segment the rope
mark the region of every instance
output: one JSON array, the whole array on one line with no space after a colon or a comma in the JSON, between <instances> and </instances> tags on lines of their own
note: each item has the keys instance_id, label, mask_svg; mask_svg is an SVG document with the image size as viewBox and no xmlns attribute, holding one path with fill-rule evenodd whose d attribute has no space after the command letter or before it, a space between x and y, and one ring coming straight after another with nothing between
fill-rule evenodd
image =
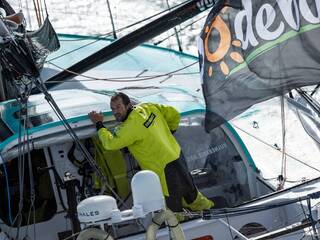
<instances>
[{"instance_id":1,"label":"rope","mask_svg":"<svg viewBox=\"0 0 320 240\"><path fill-rule=\"evenodd\" d=\"M172 28L174 29L174 34L176 37L176 39L178 46L180 52L183 52L182 45L181 47L181 42L179 38L178 32L176 27ZM167 7L170 12L171 10L169 3L169 0L166 0Z\"/></svg>"},{"instance_id":2,"label":"rope","mask_svg":"<svg viewBox=\"0 0 320 240\"><path fill-rule=\"evenodd\" d=\"M23 137L22 134L22 129L20 123L19 125L19 129L18 150L18 164L19 184L19 202L17 215L15 217L12 224L13 225L17 222L16 240L17 239L19 238L20 227L22 222L22 211L23 207L24 191L24 176L25 170L24 172L25 166L25 153L24 155L25 149L26 135L24 130L26 129L26 121L25 117L23 117ZM23 111L26 111L25 104L25 98L21 96L20 103L19 117L24 116ZM23 141L20 140L23 138Z\"/></svg>"},{"instance_id":3,"label":"rope","mask_svg":"<svg viewBox=\"0 0 320 240\"><path fill-rule=\"evenodd\" d=\"M43 12L44 14L43 7L43 2L41 0L37 0L39 1L40 11L40 12L42 19L41 26L42 24L43 23L45 18Z\"/></svg>"},{"instance_id":4,"label":"rope","mask_svg":"<svg viewBox=\"0 0 320 240\"><path fill-rule=\"evenodd\" d=\"M97 80L101 81L118 80L120 82L124 82L126 78L127 79L132 79L139 78L134 76L135 77L117 77L105 79L99 79ZM168 75L169 78L173 76L191 75L195 75L200 73L198 72L189 72L187 73L177 73ZM93 79L74 79L64 81L66 82L78 82L80 81L85 82L92 81L96 81L93 76ZM164 77L167 75L165 74L163 75L148 75L144 77L156 78L160 77ZM51 83L61 83L61 81L51 81ZM141 79L138 81L145 81L145 79ZM161 83L165 80L163 80L159 82L161 82ZM196 90L199 91L200 89ZM147 78L146 80L148 80Z\"/></svg>"},{"instance_id":5,"label":"rope","mask_svg":"<svg viewBox=\"0 0 320 240\"><path fill-rule=\"evenodd\" d=\"M40 9L40 7L39 0L36 0L36 2L37 8L34 10L38 11L39 20L38 23L39 28L42 24L41 7Z\"/></svg>"},{"instance_id":6,"label":"rope","mask_svg":"<svg viewBox=\"0 0 320 240\"><path fill-rule=\"evenodd\" d=\"M281 115L282 133L282 159L281 174L279 177L279 184L277 188L277 190L282 190L286 181L286 153L285 155L286 149L286 143L285 139L286 135L285 118L284 98L283 96L282 96L280 97L281 107Z\"/></svg>"},{"instance_id":7,"label":"rope","mask_svg":"<svg viewBox=\"0 0 320 240\"><path fill-rule=\"evenodd\" d=\"M311 198L310 198L308 199L307 200L307 204L309 212L309 218L312 224L312 229L316 240L320 240L319 239L317 235L317 232L315 226L316 222L317 223L314 219L312 215L311 202ZM319 195L318 193L317 196Z\"/></svg>"},{"instance_id":8,"label":"rope","mask_svg":"<svg viewBox=\"0 0 320 240\"><path fill-rule=\"evenodd\" d=\"M172 75L178 72L188 68L198 63L198 61L196 61L176 70L163 74L146 76L140 77L127 77L107 78L99 78L93 77L86 75L77 73L61 67L51 62L49 62L49 63L58 68L62 70L74 74L72 75L80 76L91 80L98 81L96 80L111 82L136 82L150 80L154 80L155 78L159 78L167 76ZM84 81L86 80L79 79L76 81ZM56 82L54 81L51 82L46 84L54 83ZM70 80L66 80L65 82L70 82ZM61 81L57 81L60 83L61 83Z\"/></svg>"},{"instance_id":9,"label":"rope","mask_svg":"<svg viewBox=\"0 0 320 240\"><path fill-rule=\"evenodd\" d=\"M28 230L31 213L33 213L33 221L34 239L36 240L36 231L35 226L36 222L35 215L35 191L34 177L33 173L31 157L31 153L29 143L30 142L29 135L29 129L28 125L26 130L27 138L27 144L28 162L29 173L30 189L30 199L31 203L29 208L29 212L27 222L27 227L26 234L28 234ZM26 111L26 120L30 119L29 118L28 115L28 111ZM26 100L26 109L28 109L28 103Z\"/></svg>"},{"instance_id":10,"label":"rope","mask_svg":"<svg viewBox=\"0 0 320 240\"><path fill-rule=\"evenodd\" d=\"M47 7L46 0L43 0L44 5L47 18L49 16Z\"/></svg>"},{"instance_id":11,"label":"rope","mask_svg":"<svg viewBox=\"0 0 320 240\"><path fill-rule=\"evenodd\" d=\"M38 27L40 27L40 23L41 19L40 21L40 16L37 8L36 1L37 0L33 0L34 9L36 16L38 24Z\"/></svg>"},{"instance_id":12,"label":"rope","mask_svg":"<svg viewBox=\"0 0 320 240\"><path fill-rule=\"evenodd\" d=\"M312 97L318 90L320 86L320 84L318 84L313 90L310 95Z\"/></svg>"},{"instance_id":13,"label":"rope","mask_svg":"<svg viewBox=\"0 0 320 240\"><path fill-rule=\"evenodd\" d=\"M232 233L231 225L229 219L228 215L226 212L225 217L227 221L229 231L231 239L234 239L234 237Z\"/></svg>"},{"instance_id":14,"label":"rope","mask_svg":"<svg viewBox=\"0 0 320 240\"><path fill-rule=\"evenodd\" d=\"M116 31L113 19L112 12L110 6L109 0L106 0L109 13L112 27L113 31L114 40L115 39L117 39Z\"/></svg>"}]
</instances>

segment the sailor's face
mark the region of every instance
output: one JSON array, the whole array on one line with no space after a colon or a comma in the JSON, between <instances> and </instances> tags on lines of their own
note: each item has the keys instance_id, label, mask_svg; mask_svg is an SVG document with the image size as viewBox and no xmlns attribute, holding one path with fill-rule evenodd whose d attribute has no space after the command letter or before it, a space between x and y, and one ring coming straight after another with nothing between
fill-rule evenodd
<instances>
[{"instance_id":1,"label":"sailor's face","mask_svg":"<svg viewBox=\"0 0 320 240\"><path fill-rule=\"evenodd\" d=\"M125 118L127 114L129 107L129 105L127 106L124 104L122 98L117 98L110 102L112 112L118 122L122 122Z\"/></svg>"}]
</instances>

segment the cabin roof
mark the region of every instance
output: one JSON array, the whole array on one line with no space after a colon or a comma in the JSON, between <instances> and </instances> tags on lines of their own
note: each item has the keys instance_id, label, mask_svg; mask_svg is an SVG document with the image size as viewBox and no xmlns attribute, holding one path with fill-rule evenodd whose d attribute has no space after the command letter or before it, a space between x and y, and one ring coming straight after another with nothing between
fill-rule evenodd
<instances>
[{"instance_id":1,"label":"cabin roof","mask_svg":"<svg viewBox=\"0 0 320 240\"><path fill-rule=\"evenodd\" d=\"M109 105L110 99L115 91L79 90L58 90L50 92L59 107L68 121L72 123L84 121L88 122L88 112L93 111L103 112L106 121L113 121L114 119ZM181 114L184 115L194 112L204 111L204 103L200 96L182 88L177 86L171 86L169 87L146 87L124 88L119 90L130 96L134 102L153 102L170 105L176 107ZM29 134L47 130L58 126L62 126L62 123L45 99L43 94L31 95L28 102L28 116ZM23 129L22 122L20 118L20 105L14 100L0 103L1 122L0 122L2 134L0 148L9 141L17 138L19 131L19 127Z\"/></svg>"},{"instance_id":2,"label":"cabin roof","mask_svg":"<svg viewBox=\"0 0 320 240\"><path fill-rule=\"evenodd\" d=\"M72 81L64 83L50 92L72 127L81 127L93 126L87 115L91 110L102 111L105 116L105 121L114 121L109 105L110 96L115 91L121 91L127 94L138 102L154 102L171 105L177 108L183 116L193 111L205 111L200 83L198 66L196 57L187 54L158 47L143 44L127 53L117 57L85 73L84 75L99 78L114 78L116 81L93 81L82 76L78 76ZM57 52L50 54L45 67L41 72L41 79L46 80L56 73L109 44L111 40L103 38L99 39L90 37L69 35L60 35L61 47ZM30 96L28 104L29 129L28 131L32 138L43 136L55 130L63 131L63 125L42 95L43 94ZM0 151L17 141L19 131L22 127L19 111L19 105L16 100L0 103ZM146 81L136 80L136 75L147 79ZM76 51L79 47L82 51ZM83 90L74 90L76 88ZM79 80L80 84L76 85Z\"/></svg>"}]
</instances>

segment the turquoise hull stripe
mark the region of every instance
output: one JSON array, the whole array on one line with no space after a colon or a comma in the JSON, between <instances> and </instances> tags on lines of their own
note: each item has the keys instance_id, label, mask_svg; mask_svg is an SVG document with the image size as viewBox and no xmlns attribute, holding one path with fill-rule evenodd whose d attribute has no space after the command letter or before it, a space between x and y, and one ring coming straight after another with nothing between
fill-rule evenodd
<instances>
[{"instance_id":1,"label":"turquoise hull stripe","mask_svg":"<svg viewBox=\"0 0 320 240\"><path fill-rule=\"evenodd\" d=\"M225 125L232 134L238 143L241 147L245 154L250 166L254 169L253 170L257 172L257 168L248 150L238 134L235 130L229 123L225 123ZM62 122L58 121L57 122L53 122L37 127L35 127L29 130L29 134L32 134L38 132L44 131L44 130L60 126L63 126ZM185 117L189 115L198 114L203 114L205 113L205 109L195 109L197 110L193 110L182 112L180 116ZM0 144L0 150L1 150L8 144L12 141L18 139L18 134L16 134L8 138ZM74 117L67 120L70 124L85 120L88 120L88 116L80 116L78 117ZM112 116L112 112L106 112L105 111L104 116Z\"/></svg>"}]
</instances>

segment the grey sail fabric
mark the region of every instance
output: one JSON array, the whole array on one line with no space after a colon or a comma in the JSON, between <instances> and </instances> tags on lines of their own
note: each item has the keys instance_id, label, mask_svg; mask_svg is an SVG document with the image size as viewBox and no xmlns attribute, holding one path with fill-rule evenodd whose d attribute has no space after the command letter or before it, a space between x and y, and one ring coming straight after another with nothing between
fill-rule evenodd
<instances>
[{"instance_id":1,"label":"grey sail fabric","mask_svg":"<svg viewBox=\"0 0 320 240\"><path fill-rule=\"evenodd\" d=\"M204 94L207 108L206 119L206 125L207 131L240 114L254 104L286 93L295 88L320 83L320 1L274 1L268 0L264 1L242 0L243 9L224 8L217 17L214 12L209 14L200 36L199 47L200 67Z\"/></svg>"},{"instance_id":2,"label":"grey sail fabric","mask_svg":"<svg viewBox=\"0 0 320 240\"><path fill-rule=\"evenodd\" d=\"M46 17L45 21L39 29L35 31L27 33L27 37L31 44L32 49L32 53L35 59L36 65L39 67L41 67L45 60L48 54L59 49L60 48L60 44L56 33L50 22L48 17Z\"/></svg>"}]
</instances>

